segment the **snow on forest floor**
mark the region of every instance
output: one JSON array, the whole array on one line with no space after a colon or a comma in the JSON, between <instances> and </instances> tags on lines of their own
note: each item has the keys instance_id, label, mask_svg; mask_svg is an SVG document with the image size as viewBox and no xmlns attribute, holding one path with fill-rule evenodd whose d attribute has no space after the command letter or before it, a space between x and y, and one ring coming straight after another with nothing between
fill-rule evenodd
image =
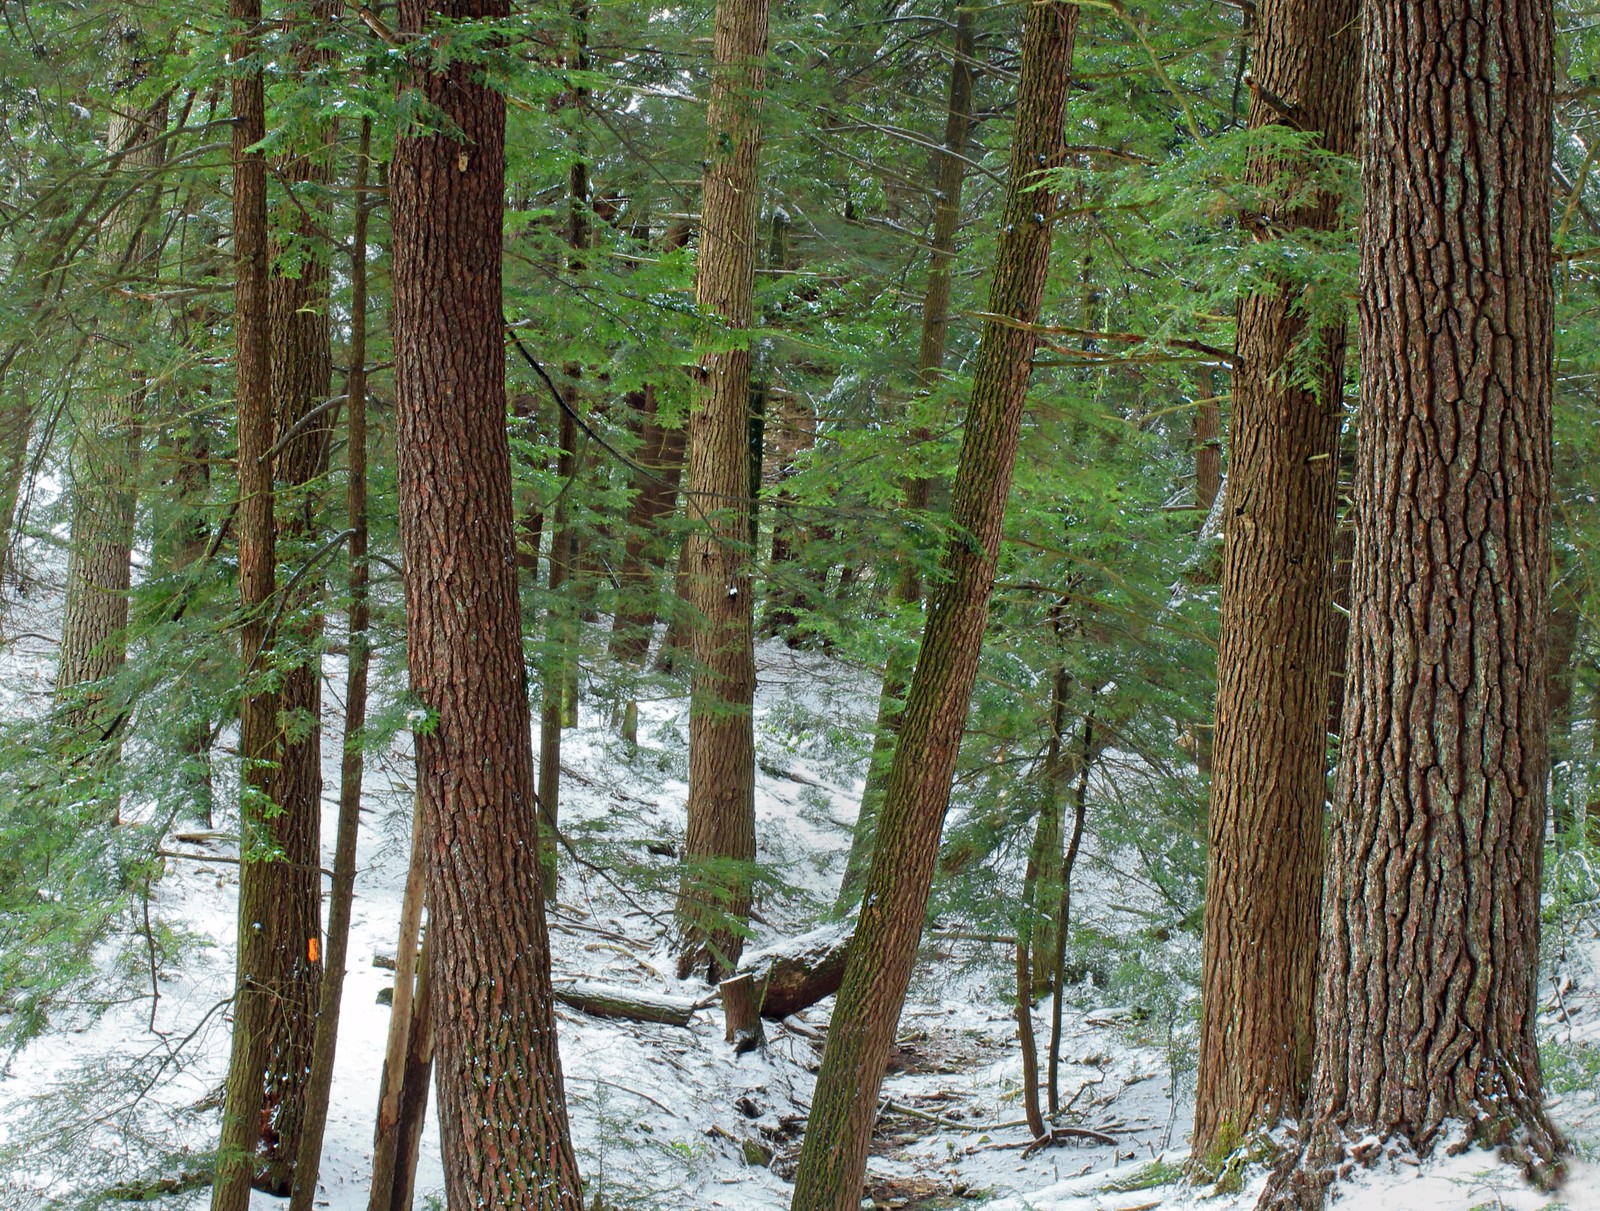
<instances>
[{"instance_id":1,"label":"snow on forest floor","mask_svg":"<svg viewBox=\"0 0 1600 1211\"><path fill-rule=\"evenodd\" d=\"M876 1207L984 1207L991 1211L1126 1211L1161 1207L1249 1208L1262 1175L1236 1194L1208 1198L1173 1181L1188 1129L1192 1092L1165 1049L1139 1035L1136 1015L1083 989L1067 1006L1061 1093L1080 1125L1116 1133L1117 1146L1073 1142L1029 1154L1020 1103L1020 1064L1009 1000L1009 948L937 934L926 944L883 1095L902 1108L883 1113L868 1176ZM141 1172L164 1153L169 1175L183 1169L183 1150L214 1146L229 1037L223 1004L232 987L237 873L226 841L168 842L167 875L155 886L155 912L194 941L161 977L154 1011L147 992L98 1015L66 1020L11 1061L0 1078L0 1142L43 1127L52 1144L19 1172L0 1174L0 1210L78 1205L100 1174ZM783 1208L820 1051L814 1039L770 1023L764 1050L735 1057L714 1005L684 1028L601 1020L558 1006L567 1094L583 1171L611 1208L760 1211ZM858 748L814 726L828 718L845 733L866 729L875 710L876 686L859 672L770 643L760 650L758 855L788 886L763 900L757 944L794 935L813 923L836 889L860 792ZM348 971L319 1205L338 1211L365 1208L374 1109L389 1012L377 999L392 977L374 958L393 955L409 834L409 759L397 750L370 762ZM638 750L615 738L608 707L589 704L564 741L563 827L575 836L628 846L632 861L649 861L641 841L682 839L686 765L686 703L679 698L641 702ZM626 891L566 861L551 921L555 974L702 997L705 987L677 981L658 920L668 908L669 859L661 858L659 888ZM1556 1207L1476 1150L1455 1158L1391 1164L1360 1176L1341 1206L1386 1211L1414 1208ZM1575 934L1568 945L1568 986L1552 1004L1551 1029L1566 1039L1600 1044L1600 940ZM6 632L39 635L10 644L0 664L9 703L45 700L52 673L45 618L10 617ZM1553 1112L1589 1156L1600 1142L1595 1090L1581 1089L1558 1100ZM417 1182L417 1207L443 1205L436 1119L431 1110ZM1600 1209L1600 1171L1579 1161L1559 1206ZM1131 892L1086 872L1075 904L1083 915ZM337 793L337 740L327 742L324 842L331 865ZM342 667L329 659L328 735L337 737ZM176 1208L202 1205L202 1191L142 1204ZM810 1027L825 1027L830 1001L804 1015ZM277 1208L279 1200L256 1194L255 1211ZM1049 1027L1049 1003L1034 1015L1042 1035Z\"/></svg>"}]
</instances>

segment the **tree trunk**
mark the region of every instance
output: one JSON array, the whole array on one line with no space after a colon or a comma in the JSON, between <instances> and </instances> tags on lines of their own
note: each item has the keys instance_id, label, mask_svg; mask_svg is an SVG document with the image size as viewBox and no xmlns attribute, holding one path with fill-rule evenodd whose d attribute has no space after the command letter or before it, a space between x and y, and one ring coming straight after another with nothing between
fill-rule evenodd
<instances>
[{"instance_id":1,"label":"tree trunk","mask_svg":"<svg viewBox=\"0 0 1600 1211\"><path fill-rule=\"evenodd\" d=\"M363 738L368 690L369 652L366 383L368 181L372 123L370 117L362 120L354 189L355 214L351 256L351 293L346 406L348 430L346 506L349 541L348 658L338 824L323 976L289 1211L311 1211L316 1190L333 1073L356 870L356 842L359 829L364 767Z\"/></svg>"},{"instance_id":2,"label":"tree trunk","mask_svg":"<svg viewBox=\"0 0 1600 1211\"><path fill-rule=\"evenodd\" d=\"M1308 356L1296 349L1307 339L1303 286L1285 281L1240 299L1223 569L1204 933L1202 1011L1193 1156L1214 1169L1241 1141L1298 1113L1310 1075L1314 979L1322 875L1328 683L1332 661L1332 599L1345 336L1342 318L1322 327ZM1261 0L1256 9L1250 125L1254 129L1291 122L1321 135L1320 146L1338 155L1353 152L1356 139L1360 0ZM1341 219L1339 198L1322 193L1298 208L1267 201L1268 212L1252 218L1257 239L1270 241L1286 230L1332 231ZM1249 183L1282 197L1301 192L1308 165L1293 158L1260 156L1246 169Z\"/></svg>"},{"instance_id":3,"label":"tree trunk","mask_svg":"<svg viewBox=\"0 0 1600 1211\"><path fill-rule=\"evenodd\" d=\"M482 65L468 54L437 73L418 68L413 82L450 133L409 132L396 141L391 177L398 476L411 687L429 723L417 729L418 777L432 822L425 835L439 1110L448 1200L461 1207L581 1211L581 1189L568 1127L553 1009L518 596L501 313L505 99L481 80ZM508 0L401 0L398 23L404 36L421 38L435 32L435 15L457 21L508 17Z\"/></svg>"},{"instance_id":4,"label":"tree trunk","mask_svg":"<svg viewBox=\"0 0 1600 1211\"><path fill-rule=\"evenodd\" d=\"M931 392L941 380L947 339L954 251L960 223L962 187L967 164L966 149L972 127L973 59L974 45L973 10L957 7L943 149L936 158L936 206L931 240L929 274L923 305L917 372L918 391ZM894 650L885 668L867 777L835 910L839 916L851 911L859 898L863 879L871 859L878 814L898 732L911 664L910 648ZM922 589L915 552L901 560L890 596L893 607L913 603L921 599ZM906 514L914 519L927 511L932 481L919 475L908 475L903 482ZM932 433L920 428L911 435L915 443L932 441Z\"/></svg>"},{"instance_id":5,"label":"tree trunk","mask_svg":"<svg viewBox=\"0 0 1600 1211\"><path fill-rule=\"evenodd\" d=\"M1367 4L1363 32L1367 88L1363 174L1361 329L1362 421L1356 479L1351 658L1322 933L1315 1063L1305 1147L1268 1186L1264 1206L1318 1208L1353 1142L1370 1135L1425 1154L1463 1123L1479 1145L1505 1147L1542 1180L1559 1177L1561 1140L1545 1116L1536 1029L1542 848L1546 814L1546 684L1553 311L1550 239L1552 12L1543 0L1429 0L1406 6Z\"/></svg>"},{"instance_id":6,"label":"tree trunk","mask_svg":"<svg viewBox=\"0 0 1600 1211\"><path fill-rule=\"evenodd\" d=\"M984 324L953 494L952 539L944 554L885 792L876 853L867 878L859 924L833 1018L796 1178L793 1211L854 1211L859 1202L879 1089L914 961L968 706L974 685L1014 464L1048 264L1057 197L1052 190L1034 190L1038 173L1064 163L1063 121L1078 14L1074 5L1053 2L1031 4L1026 12L1015 132L988 312L995 316Z\"/></svg>"},{"instance_id":7,"label":"tree trunk","mask_svg":"<svg viewBox=\"0 0 1600 1211\"><path fill-rule=\"evenodd\" d=\"M666 428L657 416L657 391L648 384L635 400L642 417L639 463L647 472L636 475L635 495L630 510L622 565L619 577L619 598L609 645L609 658L631 664L640 664L647 653L656 619L657 579L667 557L663 523L675 508L687 434L685 427Z\"/></svg>"},{"instance_id":8,"label":"tree trunk","mask_svg":"<svg viewBox=\"0 0 1600 1211\"><path fill-rule=\"evenodd\" d=\"M715 316L740 347L702 353L690 429L688 497L699 524L688 536L688 586L694 611L686 867L678 898L680 977L702 963L713 984L737 966L750 904L755 844L753 702L755 684L750 533L748 416L752 355L743 338L752 326L755 249L759 196L760 108L767 50L769 0L717 0L714 24L714 57L702 194L702 221L696 276L696 300L704 313Z\"/></svg>"},{"instance_id":9,"label":"tree trunk","mask_svg":"<svg viewBox=\"0 0 1600 1211\"><path fill-rule=\"evenodd\" d=\"M399 1129L402 1119L407 1070L407 1055L416 1032L413 1019L428 1010L425 1001L418 998L419 984L417 972L426 886L427 837L430 821L423 786L419 776L413 807L410 858L400 911L393 992L385 1056L380 1075L380 1097L375 1123L372 1180L369 1196L369 1211L410 1211L409 1198L401 1204L398 1190L404 1183Z\"/></svg>"},{"instance_id":10,"label":"tree trunk","mask_svg":"<svg viewBox=\"0 0 1600 1211\"><path fill-rule=\"evenodd\" d=\"M269 264L265 161L255 146L265 137L264 87L260 70L235 72L231 83L234 241L238 508L235 523L242 622L239 633L246 691L240 706L241 820L237 974L232 1045L211 1211L246 1211L256 1164L275 1001L283 975L298 961L307 938L284 938L264 926L274 919L275 865L266 856L275 851L269 783L278 755L277 699L265 675L270 658L267 610L274 593L276 572L271 449L273 438L269 306ZM233 62L251 62L261 31L261 0L230 0L229 17L237 28L231 55Z\"/></svg>"},{"instance_id":11,"label":"tree trunk","mask_svg":"<svg viewBox=\"0 0 1600 1211\"><path fill-rule=\"evenodd\" d=\"M121 670L126 660L129 599L145 388L144 371L124 340L109 339L100 344L99 369L109 380L101 387L74 393L73 399L87 401L77 417L69 464L72 503L67 577L56 687L63 725L74 742L74 759L109 773L120 763L123 708L110 699L108 681ZM168 106L164 98L147 109L133 95L150 66L142 32L133 24L121 24L114 35L118 43L112 114L105 141L113 172L132 182L163 164L165 143L150 141L166 127ZM101 258L108 273L126 276L149 255L145 235L155 191L148 186L134 189L105 217L101 233ZM120 794L111 786L101 792L103 818L113 823L119 819ZM15 451L25 458L25 439Z\"/></svg>"},{"instance_id":12,"label":"tree trunk","mask_svg":"<svg viewBox=\"0 0 1600 1211\"><path fill-rule=\"evenodd\" d=\"M1105 745L1104 737L1097 741L1093 705L1083 718L1080 742L1076 750L1076 777L1062 779L1073 824L1060 870L1058 903L1052 926L1054 949L1052 956L1051 984L1054 991L1047 1065L1047 1108L1052 1118L1060 1112L1059 1087L1059 1071L1063 1037L1063 1006L1062 995L1065 985L1067 943L1070 923L1072 879L1084 832L1086 817L1088 780L1096 755Z\"/></svg>"},{"instance_id":13,"label":"tree trunk","mask_svg":"<svg viewBox=\"0 0 1600 1211\"><path fill-rule=\"evenodd\" d=\"M277 559L296 568L293 585L275 604L274 664L282 679L279 694L280 753L268 785L277 811L271 826L284 860L274 871L271 930L299 942L276 999L266 1086L269 1147L257 1187L280 1196L291 1192L313 1050L323 968L320 954L321 916L322 713L321 708L322 575L303 566L319 554L318 491L332 435L332 412L315 413L332 392L326 187L331 182L335 127L319 123L306 140L279 160L274 171L284 190L275 227L293 232L292 243L272 246L269 290L275 454L273 464ZM325 65L330 55L319 46L323 25L333 20L339 0L316 0L308 11L291 22L296 74L303 78Z\"/></svg>"},{"instance_id":14,"label":"tree trunk","mask_svg":"<svg viewBox=\"0 0 1600 1211\"><path fill-rule=\"evenodd\" d=\"M571 588L572 567L576 556L575 531L571 521L571 496L575 490L579 466L576 421L565 408L559 418L557 463L558 497L551 521L546 636L542 675L537 791L541 825L546 832L541 860L544 896L555 898L557 874L555 831L558 827L561 766L561 734L569 715L568 693L576 690L575 677L569 681L568 665L576 659L571 650L577 641L576 606Z\"/></svg>"}]
</instances>

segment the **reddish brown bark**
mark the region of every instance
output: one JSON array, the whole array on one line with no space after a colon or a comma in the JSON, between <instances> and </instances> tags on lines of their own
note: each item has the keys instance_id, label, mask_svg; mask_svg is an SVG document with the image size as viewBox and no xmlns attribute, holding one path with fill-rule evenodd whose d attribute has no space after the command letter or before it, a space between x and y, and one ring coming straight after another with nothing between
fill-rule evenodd
<instances>
[{"instance_id":1,"label":"reddish brown bark","mask_svg":"<svg viewBox=\"0 0 1600 1211\"><path fill-rule=\"evenodd\" d=\"M689 438L688 497L698 525L688 538L687 570L690 601L694 610L686 867L676 908L682 932L679 962L680 975L703 963L711 983L734 970L744 941L739 929L748 915L755 850L753 701L755 684L749 530L749 424L751 356L746 340L753 322L754 264L759 195L760 101L765 78L768 24L768 0L718 0L714 22L714 57L696 277L696 299L703 312L717 316L737 347L709 350L701 356Z\"/></svg>"},{"instance_id":2,"label":"reddish brown bark","mask_svg":"<svg viewBox=\"0 0 1600 1211\"><path fill-rule=\"evenodd\" d=\"M1078 15L1074 5L1046 1L1027 6L1016 121L994 277L983 331L953 495L953 537L945 550L890 772L873 862L813 1101L791 1206L796 1211L856 1211L881 1084L922 929L941 829L977 669L1017 447L1049 259L1056 194L1031 188L1038 172L1064 163L1063 121Z\"/></svg>"},{"instance_id":3,"label":"reddish brown bark","mask_svg":"<svg viewBox=\"0 0 1600 1211\"><path fill-rule=\"evenodd\" d=\"M1315 1066L1305 1146L1268 1189L1264 1206L1319 1208L1353 1141L1370 1135L1425 1154L1463 1123L1481 1145L1505 1147L1546 1180L1559 1174L1560 1139L1545 1117L1536 1034L1541 862L1546 815L1546 684L1553 311L1549 216L1553 17L1544 0L1420 0L1406 6L1367 4L1363 32L1367 85L1362 222L1362 420L1355 485L1356 532L1349 676L1322 932Z\"/></svg>"},{"instance_id":4,"label":"reddish brown bark","mask_svg":"<svg viewBox=\"0 0 1600 1211\"><path fill-rule=\"evenodd\" d=\"M290 942L264 926L273 916L269 777L278 755L277 699L264 682L270 655L267 611L274 592L276 572L271 459L272 434L268 235L265 160L252 149L265 135L264 87L260 70L238 70L232 79L233 232L234 236L238 510L236 520L242 624L239 631L246 692L240 705L241 821L237 977L232 1045L212 1211L246 1211L259 1138L272 1015L279 975L299 957L283 951ZM230 56L238 63L254 55L261 25L260 0L230 0L229 16L239 30Z\"/></svg>"},{"instance_id":5,"label":"reddish brown bark","mask_svg":"<svg viewBox=\"0 0 1600 1211\"><path fill-rule=\"evenodd\" d=\"M1193 1154L1204 1165L1217 1165L1244 1138L1298 1113L1310 1075L1313 996L1322 872L1328 682L1332 660L1332 601L1345 333L1341 316L1325 323L1309 353L1296 348L1308 338L1303 286L1283 280L1240 299L1225 528L1205 918L1201 1032ZM1255 129L1286 123L1285 106L1301 129L1319 132L1321 147L1341 155L1354 151L1357 125L1359 0L1264 0L1256 6L1250 126ZM1296 228L1329 231L1341 220L1339 198L1322 192L1298 208L1268 203L1254 230L1264 242ZM1309 165L1295 157L1256 156L1246 177L1270 198L1298 192Z\"/></svg>"},{"instance_id":6,"label":"reddish brown bark","mask_svg":"<svg viewBox=\"0 0 1600 1211\"><path fill-rule=\"evenodd\" d=\"M619 604L614 616L609 648L610 658L636 664L641 663L647 653L657 614L655 602L656 582L669 554L663 523L675 510L687 436L685 427L670 428L662 424L657 412L657 392L649 384L631 400L641 415L641 445L637 461L644 471L636 474L635 496L630 509L623 559L619 576Z\"/></svg>"},{"instance_id":7,"label":"reddish brown bark","mask_svg":"<svg viewBox=\"0 0 1600 1211\"><path fill-rule=\"evenodd\" d=\"M462 1207L581 1211L581 1190L568 1128L551 993L549 944L539 872L539 835L521 641L501 319L505 100L481 80L482 67L468 55L437 73L418 68L413 84L442 115L450 133L408 132L396 142L391 177L395 362L400 513L412 691L429 721L416 735L419 780L432 822L425 836L439 1114L448 1200ZM460 21L508 16L507 0L402 0L398 25L405 36L425 37L438 16Z\"/></svg>"}]
</instances>

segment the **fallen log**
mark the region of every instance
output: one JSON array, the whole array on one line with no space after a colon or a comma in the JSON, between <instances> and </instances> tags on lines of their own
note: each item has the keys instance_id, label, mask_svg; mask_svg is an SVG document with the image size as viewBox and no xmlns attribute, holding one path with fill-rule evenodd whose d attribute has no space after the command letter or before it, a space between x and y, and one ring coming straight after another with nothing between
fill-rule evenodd
<instances>
[{"instance_id":1,"label":"fallen log","mask_svg":"<svg viewBox=\"0 0 1600 1211\"><path fill-rule=\"evenodd\" d=\"M814 1004L839 990L856 923L852 919L817 928L807 933L748 954L740 965L737 974L752 976L757 986L763 989L760 1015L770 1020L779 1021Z\"/></svg>"},{"instance_id":2,"label":"fallen log","mask_svg":"<svg viewBox=\"0 0 1600 1211\"><path fill-rule=\"evenodd\" d=\"M631 988L573 980L556 983L553 990L556 1001L594 1016L665 1024L683 1027L689 1025L697 1004L690 999Z\"/></svg>"}]
</instances>

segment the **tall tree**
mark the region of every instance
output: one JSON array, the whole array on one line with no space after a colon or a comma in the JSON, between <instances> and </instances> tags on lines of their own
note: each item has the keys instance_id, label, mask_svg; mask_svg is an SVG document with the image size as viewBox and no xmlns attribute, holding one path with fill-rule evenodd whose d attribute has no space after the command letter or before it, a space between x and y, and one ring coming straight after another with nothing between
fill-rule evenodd
<instances>
[{"instance_id":1,"label":"tall tree","mask_svg":"<svg viewBox=\"0 0 1600 1211\"><path fill-rule=\"evenodd\" d=\"M430 817L424 834L439 1111L448 1200L457 1207L581 1210L581 1188L569 1134L551 994L549 945L540 875L529 705L524 683L502 329L502 231L506 100L485 81L482 54L456 54L439 67L419 62L412 83L437 116L438 130L410 130L396 141L390 178L398 471L411 687L428 723L416 730L419 790ZM509 16L508 0L403 0L399 7L400 32L420 45L450 20L452 32Z\"/></svg>"},{"instance_id":2,"label":"tall tree","mask_svg":"<svg viewBox=\"0 0 1600 1211\"><path fill-rule=\"evenodd\" d=\"M146 397L138 351L142 344L125 333L105 341L95 359L104 382L95 389L73 393L79 407L69 461L71 515L67 576L56 689L65 724L95 764L115 765L121 753L121 710L108 699L105 683L125 665L143 411ZM143 32L134 22L119 19L114 25L114 75L106 147L119 198L101 224L101 261L114 279L142 272L152 243L146 238L155 192L147 178L164 160L164 144L158 137L166 125L168 104L164 93L152 103L145 93L152 57ZM119 799L113 792L104 802L104 815L113 822L119 814ZM13 451L19 470L26 447L26 427L19 425L20 443Z\"/></svg>"},{"instance_id":3,"label":"tall tree","mask_svg":"<svg viewBox=\"0 0 1600 1211\"><path fill-rule=\"evenodd\" d=\"M878 1094L920 939L944 815L978 665L1035 346L1058 197L1051 189L1038 189L1038 174L1065 163L1063 124L1078 17L1077 6L1046 0L1026 9L1017 110L994 274L966 419L952 502L953 536L945 549L886 787L875 853L814 1096L791 1205L795 1211L855 1211L859 1203Z\"/></svg>"},{"instance_id":4,"label":"tall tree","mask_svg":"<svg viewBox=\"0 0 1600 1211\"><path fill-rule=\"evenodd\" d=\"M346 374L347 456L346 514L349 539L348 640L344 740L341 757L338 824L323 977L317 1009L312 1060L306 1076L307 1090L289 1211L311 1211L319 1173L335 1057L356 872L356 842L359 829L365 763L364 744L370 661L369 542L367 402L368 238L372 120L366 116L361 124L353 189L354 220L350 257L350 333Z\"/></svg>"},{"instance_id":5,"label":"tall tree","mask_svg":"<svg viewBox=\"0 0 1600 1211\"><path fill-rule=\"evenodd\" d=\"M1512 1149L1537 1177L1557 1176L1562 1142L1546 1118L1536 1034L1541 862L1546 819L1546 687L1553 308L1550 239L1552 12L1548 0L1427 0L1413 5L1366 5L1361 318L1362 419L1355 484L1356 531L1349 672L1322 934L1315 1067L1304 1146L1270 1185L1264 1206L1318 1208L1352 1141L1371 1134L1425 1154L1463 1123L1481 1145Z\"/></svg>"},{"instance_id":6,"label":"tall tree","mask_svg":"<svg viewBox=\"0 0 1600 1211\"><path fill-rule=\"evenodd\" d=\"M232 1042L220 1147L212 1198L212 1211L245 1211L255 1170L275 1005L284 973L293 968L309 939L286 939L264 925L274 919L275 896L270 778L278 750L277 698L266 676L271 651L267 613L276 581L274 508L271 459L273 433L269 304L269 256L265 159L257 147L266 134L264 82L257 54L262 24L261 0L230 0L229 17L236 27L231 86L235 300L234 305L238 503L236 519L244 691L240 706L241 820L237 971Z\"/></svg>"},{"instance_id":7,"label":"tall tree","mask_svg":"<svg viewBox=\"0 0 1600 1211\"><path fill-rule=\"evenodd\" d=\"M929 393L941 381L948 334L953 262L961 215L961 197L967 165L966 149L972 126L974 20L971 8L956 8L943 147L935 158L935 210L930 242L928 279L923 301L917 369L917 389ZM885 667L869 769L836 908L841 914L851 909L859 896L875 838L878 813L897 735L910 670L908 657L896 650ZM908 554L898 567L890 598L897 605L916 604L922 597L922 585L915 554ZM902 486L906 512L914 517L928 508L932 481L922 474L907 475ZM914 436L920 442L931 441L931 434L921 429Z\"/></svg>"},{"instance_id":8,"label":"tall tree","mask_svg":"<svg viewBox=\"0 0 1600 1211\"><path fill-rule=\"evenodd\" d=\"M319 558L319 491L332 433L329 299L327 186L331 183L336 124L318 119L290 136L291 149L273 167L283 191L274 202L276 236L270 249L269 322L273 352L271 386L274 427L273 471L277 558L295 569L273 611L279 630L273 637L274 663L281 678L279 693L280 752L268 786L276 810L271 826L283 860L273 868L272 931L298 941L276 1001L266 1091L270 1113L265 1167L258 1184L273 1194L289 1195L299 1151L323 968L320 951L321 921L322 710L321 701L322 575L313 562ZM324 26L335 18L341 0L314 0L293 6L282 24L293 40L293 78L301 87L312 86L330 57L323 44Z\"/></svg>"},{"instance_id":9,"label":"tall tree","mask_svg":"<svg viewBox=\"0 0 1600 1211\"><path fill-rule=\"evenodd\" d=\"M1332 661L1332 599L1345 335L1342 313L1310 331L1305 285L1280 278L1239 301L1224 549L1203 954L1202 1013L1193 1155L1206 1165L1220 1161L1243 1138L1297 1113L1310 1077L1314 979L1322 879L1328 683ZM1354 151L1357 127L1359 0L1264 0L1256 6L1250 128L1289 127L1319 134L1318 149L1343 155ZM1330 190L1305 191L1311 158L1263 149L1250 162L1245 179L1264 199L1250 214L1257 240L1279 240L1299 229L1331 231L1342 217L1342 199Z\"/></svg>"},{"instance_id":10,"label":"tall tree","mask_svg":"<svg viewBox=\"0 0 1600 1211\"><path fill-rule=\"evenodd\" d=\"M736 967L744 936L731 924L748 916L755 851L753 702L755 685L750 535L749 417L756 233L759 205L760 101L765 82L769 0L718 0L715 12L712 80L702 187L702 212L696 273L696 299L703 312L721 321L715 347L701 355L690 427L687 492L700 524L690 535L686 554L690 600L696 614L693 645L686 870L677 907L682 930L680 975L703 963L711 980Z\"/></svg>"}]
</instances>

